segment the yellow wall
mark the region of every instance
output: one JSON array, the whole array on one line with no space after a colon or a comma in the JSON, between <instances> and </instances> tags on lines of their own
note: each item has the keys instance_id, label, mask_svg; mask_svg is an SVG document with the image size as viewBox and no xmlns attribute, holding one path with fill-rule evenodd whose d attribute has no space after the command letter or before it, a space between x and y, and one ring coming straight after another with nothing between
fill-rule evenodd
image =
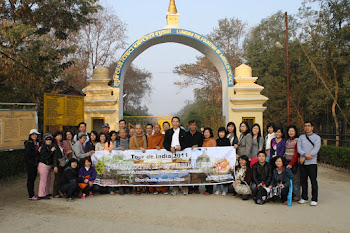
<instances>
[{"instance_id":1,"label":"yellow wall","mask_svg":"<svg viewBox=\"0 0 350 233\"><path fill-rule=\"evenodd\" d=\"M84 117L87 124L87 130L89 133L92 129L92 118L104 118L106 123L110 125L110 130L119 130L119 103L118 99L119 95L119 89L111 87L107 83L111 80L108 76L108 69L101 66L93 70L93 78L89 80L88 79L89 85L85 88L83 90L86 95L85 100L85 112Z\"/></svg>"}]
</instances>

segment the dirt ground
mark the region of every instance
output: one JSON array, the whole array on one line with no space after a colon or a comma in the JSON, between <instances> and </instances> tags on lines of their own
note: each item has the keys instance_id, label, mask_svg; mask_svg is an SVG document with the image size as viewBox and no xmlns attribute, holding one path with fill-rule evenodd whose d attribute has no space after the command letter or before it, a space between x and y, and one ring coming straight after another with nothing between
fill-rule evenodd
<instances>
[{"instance_id":1,"label":"dirt ground","mask_svg":"<svg viewBox=\"0 0 350 233\"><path fill-rule=\"evenodd\" d=\"M161 232L226 232L350 232L350 220L349 216L350 200L350 174L319 165L319 203L318 207L312 207L308 204L301 205L295 202L291 208L278 203L267 203L261 206L255 204L252 200L244 201L231 195L223 196L193 194L188 196L179 195L175 196L144 194L140 196L130 195L97 195L84 199L77 199L73 202L67 202L63 199L56 199L36 201L27 201L26 178L22 177L1 181L0 188L0 233L15 232L92 232L150 232L154 233Z\"/></svg>"}]
</instances>

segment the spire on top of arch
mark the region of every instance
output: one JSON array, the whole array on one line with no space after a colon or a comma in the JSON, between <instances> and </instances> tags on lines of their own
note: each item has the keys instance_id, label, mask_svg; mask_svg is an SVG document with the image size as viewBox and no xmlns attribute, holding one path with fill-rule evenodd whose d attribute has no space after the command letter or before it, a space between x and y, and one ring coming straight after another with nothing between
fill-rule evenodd
<instances>
[{"instance_id":1,"label":"spire on top of arch","mask_svg":"<svg viewBox=\"0 0 350 233\"><path fill-rule=\"evenodd\" d=\"M169 8L168 9L168 13L171 14L177 14L178 13L177 10L175 3L175 0L170 0Z\"/></svg>"}]
</instances>

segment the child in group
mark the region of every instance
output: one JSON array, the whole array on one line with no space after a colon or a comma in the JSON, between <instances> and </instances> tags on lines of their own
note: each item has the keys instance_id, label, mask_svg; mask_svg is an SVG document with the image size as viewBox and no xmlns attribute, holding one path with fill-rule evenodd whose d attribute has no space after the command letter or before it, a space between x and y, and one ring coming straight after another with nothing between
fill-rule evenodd
<instances>
[{"instance_id":1,"label":"child in group","mask_svg":"<svg viewBox=\"0 0 350 233\"><path fill-rule=\"evenodd\" d=\"M223 146L231 146L230 140L227 137L227 133L225 127L220 127L218 130L218 138L216 141L216 143L218 147ZM215 195L220 195L221 192L222 196L226 196L228 191L228 188L230 184L218 184L216 190Z\"/></svg>"},{"instance_id":2,"label":"child in group","mask_svg":"<svg viewBox=\"0 0 350 233\"><path fill-rule=\"evenodd\" d=\"M79 187L81 188L83 193L82 196L83 199L86 198L86 195L89 194L89 196L93 196L92 189L94 180L96 179L96 170L91 166L92 164L91 158L90 157L86 157L84 160L84 166L80 168L79 172L79 176L83 177L84 181L86 179L88 179L88 183L79 183Z\"/></svg>"}]
</instances>

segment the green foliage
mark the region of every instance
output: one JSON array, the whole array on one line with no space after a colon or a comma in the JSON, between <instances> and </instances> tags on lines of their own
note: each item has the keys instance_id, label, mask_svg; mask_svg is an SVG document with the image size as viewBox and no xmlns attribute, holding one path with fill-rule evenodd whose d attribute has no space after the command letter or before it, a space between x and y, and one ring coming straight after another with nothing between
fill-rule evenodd
<instances>
[{"instance_id":1,"label":"green foliage","mask_svg":"<svg viewBox=\"0 0 350 233\"><path fill-rule=\"evenodd\" d=\"M0 154L0 162L1 166L0 173L0 179L12 176L17 175L26 171L26 167L24 157L25 150L23 149L24 150L5 151L1 151Z\"/></svg>"},{"instance_id":2,"label":"green foliage","mask_svg":"<svg viewBox=\"0 0 350 233\"><path fill-rule=\"evenodd\" d=\"M218 125L222 126L225 122L222 117L222 83L218 72L215 67L207 57L197 57L196 62L191 64L183 64L176 66L173 72L183 77L183 81L175 83L180 87L187 87L193 85L198 85L201 87L194 90L195 94L195 99L192 104L190 101L177 115L181 116L186 121L194 119L199 121L200 125L204 127L209 126L215 129ZM225 18L218 21L218 26L214 28L212 32L207 37L217 45L225 55L230 63L232 68L237 67L242 61L242 39L245 34L246 23L234 18Z\"/></svg>"},{"instance_id":3,"label":"green foliage","mask_svg":"<svg viewBox=\"0 0 350 233\"><path fill-rule=\"evenodd\" d=\"M312 119L317 126L330 125L334 128L340 127L335 122L345 117L337 110L332 112L332 105L335 106L331 94L336 97L337 101L349 118L348 98L349 68L350 70L349 49L350 32L349 27L350 8L348 0L326 1L316 1L310 0L303 3L298 16L288 15L289 39L289 53L290 75L291 122L301 127L304 120ZM287 122L286 111L286 63L285 50L286 46L285 37L285 18L283 12L278 12L273 15L262 20L259 25L253 28L244 43L245 56L253 71L253 76L259 76L258 83L266 88L261 92L270 99L266 102L267 109L264 113L264 122L274 122L279 125L285 126ZM306 54L310 57L315 66L311 63ZM330 89L331 93L326 89L325 85ZM315 68L320 73L316 73ZM331 130L327 132L336 132Z\"/></svg>"},{"instance_id":4,"label":"green foliage","mask_svg":"<svg viewBox=\"0 0 350 233\"><path fill-rule=\"evenodd\" d=\"M124 81L123 86L123 95L126 95L123 99L123 103L124 115L135 116L144 116L148 115L148 109L146 106L142 106L143 99L150 97L151 91L152 89L150 85L150 82L152 78L152 74L149 71L140 69L132 65L131 65L126 72ZM111 79L112 79L116 65L116 61L109 66L109 75Z\"/></svg>"},{"instance_id":5,"label":"green foliage","mask_svg":"<svg viewBox=\"0 0 350 233\"><path fill-rule=\"evenodd\" d=\"M350 148L348 147L325 146L324 146L321 146L321 149L320 149L318 161L322 163L328 164L339 167L350 169Z\"/></svg>"},{"instance_id":6,"label":"green foliage","mask_svg":"<svg viewBox=\"0 0 350 233\"><path fill-rule=\"evenodd\" d=\"M66 46L64 43L70 33L77 31L80 27L93 21L88 15L97 11L99 7L96 0L73 0L69 1L59 0L41 1L37 0L27 1L0 1L0 8L1 9L0 20L0 82L2 89L0 96L0 101L5 102L29 102L42 103L43 93L48 92L60 87L59 77L63 70L72 64L68 56L74 52L76 46Z\"/></svg>"}]
</instances>

